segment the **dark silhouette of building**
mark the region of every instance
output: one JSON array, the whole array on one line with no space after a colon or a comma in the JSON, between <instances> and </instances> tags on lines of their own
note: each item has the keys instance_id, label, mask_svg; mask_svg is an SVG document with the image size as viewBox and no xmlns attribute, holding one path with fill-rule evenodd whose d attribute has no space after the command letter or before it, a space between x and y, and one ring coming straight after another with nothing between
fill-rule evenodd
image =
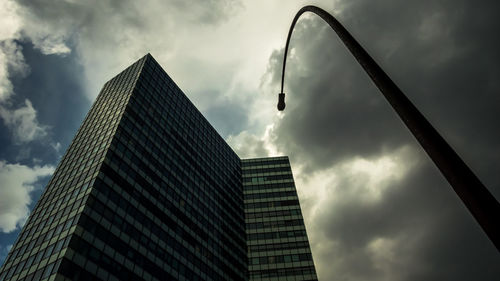
<instances>
[{"instance_id":1,"label":"dark silhouette of building","mask_svg":"<svg viewBox=\"0 0 500 281\"><path fill-rule=\"evenodd\" d=\"M149 53L105 84L9 253L0 271L0 280L249 280L312 280L316 277L288 159L284 157L241 160L152 57Z\"/></svg>"}]
</instances>

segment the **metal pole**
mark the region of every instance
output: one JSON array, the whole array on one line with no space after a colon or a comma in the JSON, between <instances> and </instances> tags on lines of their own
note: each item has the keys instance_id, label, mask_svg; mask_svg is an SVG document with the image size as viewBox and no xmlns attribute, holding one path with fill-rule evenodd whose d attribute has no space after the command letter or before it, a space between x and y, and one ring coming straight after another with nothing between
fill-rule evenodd
<instances>
[{"instance_id":1,"label":"metal pole","mask_svg":"<svg viewBox=\"0 0 500 281\"><path fill-rule=\"evenodd\" d=\"M301 15L306 12L312 12L320 17L330 25L366 72L394 109L407 127L418 141L453 188L456 193L496 247L500 252L500 204L481 182L472 171L437 131L371 57L352 36L331 14L316 6L305 6L299 10L292 22L288 35L284 54L281 87L279 98L278 109L283 110L285 106L283 90L286 60L290 39L294 26Z\"/></svg>"}]
</instances>

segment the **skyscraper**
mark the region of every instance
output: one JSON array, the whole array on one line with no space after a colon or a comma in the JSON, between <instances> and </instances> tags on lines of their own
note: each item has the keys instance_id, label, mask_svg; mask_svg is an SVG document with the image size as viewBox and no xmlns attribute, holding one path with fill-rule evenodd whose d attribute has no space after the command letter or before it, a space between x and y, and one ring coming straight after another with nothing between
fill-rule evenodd
<instances>
[{"instance_id":1,"label":"skyscraper","mask_svg":"<svg viewBox=\"0 0 500 281\"><path fill-rule=\"evenodd\" d=\"M317 279L310 249L288 157L271 157L242 160L242 169L248 254L249 260L249 280L313 280Z\"/></svg>"},{"instance_id":2,"label":"skyscraper","mask_svg":"<svg viewBox=\"0 0 500 281\"><path fill-rule=\"evenodd\" d=\"M265 204L256 197L246 205L243 197L254 196L252 192L244 192L244 179L253 182L255 174L247 173L242 167L255 160L241 160L226 143L153 58L149 53L105 84L25 225L0 271L0 280L248 280L250 269L251 278L290 280L307 280L299 276L316 279L293 182L283 187L283 199L276 195L273 201L279 202L289 195L296 200L286 210L296 212L288 219L288 213L279 213L284 217L272 220L271 234L276 226L279 238L263 236L264 241L260 241L260 229L267 231L267 218L245 220L245 211L254 216L286 211L280 207L267 206L263 209L253 204ZM271 185L284 183L291 178L291 171L287 163L286 176L268 175L261 181L259 171L256 175L258 182L269 183L269 192L281 191L282 187ZM268 259L259 260L259 267L248 268L249 254L251 259L262 254ZM297 271L301 274L283 274L282 268ZM280 168L285 158L272 158ZM254 246L264 247L257 251L252 250ZM259 189L264 197L269 194ZM259 239L247 240L247 236Z\"/></svg>"}]
</instances>

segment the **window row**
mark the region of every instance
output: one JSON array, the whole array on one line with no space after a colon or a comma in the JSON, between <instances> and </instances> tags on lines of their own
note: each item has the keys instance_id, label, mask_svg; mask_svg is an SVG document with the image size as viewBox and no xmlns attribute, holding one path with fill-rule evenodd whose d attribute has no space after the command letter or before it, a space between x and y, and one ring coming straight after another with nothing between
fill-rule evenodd
<instances>
[{"instance_id":1,"label":"window row","mask_svg":"<svg viewBox=\"0 0 500 281\"><path fill-rule=\"evenodd\" d=\"M253 203L246 203L245 205L245 209L250 209L269 208L283 207L292 206L299 206L299 201L297 200L284 200L282 201L263 202Z\"/></svg>"},{"instance_id":2,"label":"window row","mask_svg":"<svg viewBox=\"0 0 500 281\"><path fill-rule=\"evenodd\" d=\"M312 261L312 257L310 253L304 253L302 254L291 254L287 255L269 256L260 257L252 258L250 260L250 265L261 265L268 264L287 263L305 261Z\"/></svg>"},{"instance_id":3,"label":"window row","mask_svg":"<svg viewBox=\"0 0 500 281\"><path fill-rule=\"evenodd\" d=\"M285 188L291 188L295 189L295 186L293 182L288 182L290 183L271 183L259 184L247 185L243 185L244 192L251 191L255 191L260 190L264 191L272 189Z\"/></svg>"},{"instance_id":4,"label":"window row","mask_svg":"<svg viewBox=\"0 0 500 281\"><path fill-rule=\"evenodd\" d=\"M263 173L282 172L291 172L291 170L290 166L283 166L285 167L281 167L263 168L258 168L244 169L242 170L244 174L252 174Z\"/></svg>"},{"instance_id":5,"label":"window row","mask_svg":"<svg viewBox=\"0 0 500 281\"><path fill-rule=\"evenodd\" d=\"M264 218L279 217L292 216L297 215L301 215L301 213L300 209L291 209L289 210L272 211L262 212L258 212L246 213L245 215L246 219L255 219Z\"/></svg>"},{"instance_id":6,"label":"window row","mask_svg":"<svg viewBox=\"0 0 500 281\"><path fill-rule=\"evenodd\" d=\"M255 279L260 278L264 279L265 278L274 278L278 277L297 276L307 276L309 275L316 276L316 273L314 267L310 266L312 267L285 268L264 270L250 271L250 279L254 278ZM306 280L312 281L314 281L310 279ZM313 279L316 280L318 279Z\"/></svg>"},{"instance_id":7,"label":"window row","mask_svg":"<svg viewBox=\"0 0 500 281\"><path fill-rule=\"evenodd\" d=\"M274 198L285 197L296 197L297 195L295 191L283 191L281 192L277 192L259 193L249 194L245 194L244 197L245 200L262 199Z\"/></svg>"},{"instance_id":8,"label":"window row","mask_svg":"<svg viewBox=\"0 0 500 281\"><path fill-rule=\"evenodd\" d=\"M247 239L250 240L257 240L272 239L289 238L306 237L306 234L307 235L305 230L295 230L291 231L281 231L269 232L261 233L247 234Z\"/></svg>"},{"instance_id":9,"label":"window row","mask_svg":"<svg viewBox=\"0 0 500 281\"><path fill-rule=\"evenodd\" d=\"M282 157L284 158L269 158L249 159L243 159L242 162L242 166L245 167L257 166L272 165L289 164L289 161L287 157Z\"/></svg>"},{"instance_id":10,"label":"window row","mask_svg":"<svg viewBox=\"0 0 500 281\"><path fill-rule=\"evenodd\" d=\"M253 229L274 228L281 227L285 227L300 226L304 225L303 220L282 220L278 221L271 221L267 222L249 223L245 225L248 230Z\"/></svg>"},{"instance_id":11,"label":"window row","mask_svg":"<svg viewBox=\"0 0 500 281\"><path fill-rule=\"evenodd\" d=\"M283 175L271 175L267 176L253 177L243 178L243 182L261 183L263 182L277 180L293 179L293 178L292 174L287 174Z\"/></svg>"},{"instance_id":12,"label":"window row","mask_svg":"<svg viewBox=\"0 0 500 281\"><path fill-rule=\"evenodd\" d=\"M258 252L272 251L289 250L293 250L305 248L309 248L309 243L306 241L301 241L297 242L277 243L258 245L249 245L248 248L249 253Z\"/></svg>"}]
</instances>

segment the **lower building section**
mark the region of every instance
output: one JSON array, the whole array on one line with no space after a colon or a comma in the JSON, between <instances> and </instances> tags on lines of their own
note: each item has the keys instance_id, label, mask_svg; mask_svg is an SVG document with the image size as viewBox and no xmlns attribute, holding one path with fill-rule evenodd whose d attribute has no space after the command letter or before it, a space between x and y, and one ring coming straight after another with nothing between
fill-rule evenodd
<instances>
[{"instance_id":1,"label":"lower building section","mask_svg":"<svg viewBox=\"0 0 500 281\"><path fill-rule=\"evenodd\" d=\"M244 192L245 217L247 237L247 246L249 261L249 272L250 280L317 280L315 269L299 203L288 157L274 157L272 158L263 158L242 160L242 171Z\"/></svg>"}]
</instances>

